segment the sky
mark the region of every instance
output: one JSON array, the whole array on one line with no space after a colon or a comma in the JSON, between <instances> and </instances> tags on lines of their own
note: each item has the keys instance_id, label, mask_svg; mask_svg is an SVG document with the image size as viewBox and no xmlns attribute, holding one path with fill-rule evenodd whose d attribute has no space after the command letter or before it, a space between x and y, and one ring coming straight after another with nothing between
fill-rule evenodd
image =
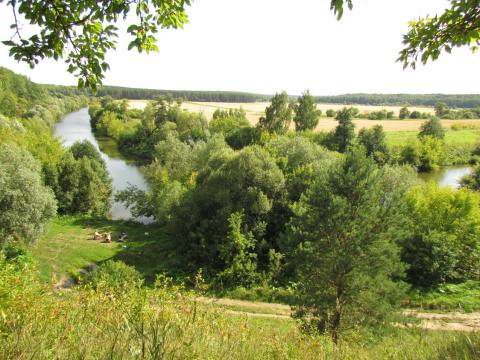
<instances>
[{"instance_id":1,"label":"sky","mask_svg":"<svg viewBox=\"0 0 480 360\"><path fill-rule=\"evenodd\" d=\"M143 88L185 90L229 90L271 94L284 90L291 94L299 94L308 88L314 95L331 95L349 93L479 93L480 75L478 68L479 54L473 54L467 49L457 48L450 54L443 54L439 60L413 70L403 70L402 64L395 61L401 48L402 35L408 31L408 21L430 14L441 12L449 3L445 0L354 0L354 9L345 13L339 22L329 8L330 0L195 0L192 7L188 9L189 23L181 30L163 30L158 35L160 52L146 55L127 50L129 39L125 32L121 33L116 50L107 56L110 67L103 84ZM27 76L34 82L73 85L77 82L67 71L64 62L44 61L33 70L9 58L7 48L0 44L0 65ZM11 37L11 11L3 2L0 6L0 39L7 40ZM130 21L119 27L126 29Z\"/></svg>"}]
</instances>

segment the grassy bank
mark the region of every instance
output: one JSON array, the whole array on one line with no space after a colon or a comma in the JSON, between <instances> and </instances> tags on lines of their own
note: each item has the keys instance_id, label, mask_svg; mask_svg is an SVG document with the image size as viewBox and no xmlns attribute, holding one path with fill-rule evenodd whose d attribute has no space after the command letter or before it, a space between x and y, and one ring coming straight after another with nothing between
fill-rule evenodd
<instances>
[{"instance_id":1,"label":"grassy bank","mask_svg":"<svg viewBox=\"0 0 480 360\"><path fill-rule=\"evenodd\" d=\"M147 282L151 282L157 273L174 271L176 267L175 258L172 254L175 250L169 248L164 231L152 225L145 225L132 222L116 221L105 219L93 219L78 217L57 217L49 226L47 234L38 241L31 249L32 254L38 265L42 281L55 282L66 276L77 276L80 269L86 267L92 263L101 263L109 259L120 260L135 267L146 278ZM117 239L119 234L124 231L128 234L128 243L113 242L109 244L91 240L95 231L103 232L111 232L113 241Z\"/></svg>"}]
</instances>

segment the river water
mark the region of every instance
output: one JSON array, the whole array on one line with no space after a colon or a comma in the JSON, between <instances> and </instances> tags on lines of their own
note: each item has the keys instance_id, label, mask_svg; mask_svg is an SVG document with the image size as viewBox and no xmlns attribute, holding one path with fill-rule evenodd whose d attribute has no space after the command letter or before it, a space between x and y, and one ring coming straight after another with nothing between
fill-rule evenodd
<instances>
[{"instance_id":1,"label":"river water","mask_svg":"<svg viewBox=\"0 0 480 360\"><path fill-rule=\"evenodd\" d=\"M137 166L129 163L118 155L106 154L101 148L91 129L90 122L90 118L87 107L80 110L69 114L55 125L54 132L55 136L61 139L65 146L71 146L74 142L79 141L88 140L99 150L102 157L106 164L107 169L113 181L113 192L124 190L129 184L134 185L143 190L145 190L147 186L143 177ZM111 213L112 220L133 220L144 223L151 222L146 218L137 218L133 219L130 210L120 203L116 202L112 202Z\"/></svg>"},{"instance_id":2,"label":"river water","mask_svg":"<svg viewBox=\"0 0 480 360\"><path fill-rule=\"evenodd\" d=\"M453 188L460 188L460 182L463 177L471 172L471 168L467 166L450 166L448 167L443 167L438 170L428 173L423 173L419 174L419 177L426 181L433 181L439 184L440 187L449 186Z\"/></svg>"}]
</instances>

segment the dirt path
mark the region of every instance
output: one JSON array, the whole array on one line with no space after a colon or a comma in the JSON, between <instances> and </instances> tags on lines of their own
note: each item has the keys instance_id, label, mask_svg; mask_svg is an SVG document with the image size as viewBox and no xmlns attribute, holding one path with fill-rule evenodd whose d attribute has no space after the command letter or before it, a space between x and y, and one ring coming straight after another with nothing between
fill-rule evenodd
<instances>
[{"instance_id":1,"label":"dirt path","mask_svg":"<svg viewBox=\"0 0 480 360\"><path fill-rule=\"evenodd\" d=\"M396 326L408 328L411 327L441 331L462 331L467 332L476 331L480 331L480 312L470 313L460 313L456 312L444 313L433 313L421 312L414 310L406 310L403 314L409 317L414 317L421 320L418 324L412 323L396 324ZM203 303L212 304L224 308L227 314L255 317L274 318L291 319L291 310L290 306L282 304L274 303L256 302L223 298L212 298L200 297L196 299Z\"/></svg>"},{"instance_id":2,"label":"dirt path","mask_svg":"<svg viewBox=\"0 0 480 360\"><path fill-rule=\"evenodd\" d=\"M468 332L475 331L480 331L480 312L468 313L460 313L456 312L444 313L427 313L409 310L403 312L407 316L412 316L422 320L416 327L433 330L450 331L464 331Z\"/></svg>"}]
</instances>

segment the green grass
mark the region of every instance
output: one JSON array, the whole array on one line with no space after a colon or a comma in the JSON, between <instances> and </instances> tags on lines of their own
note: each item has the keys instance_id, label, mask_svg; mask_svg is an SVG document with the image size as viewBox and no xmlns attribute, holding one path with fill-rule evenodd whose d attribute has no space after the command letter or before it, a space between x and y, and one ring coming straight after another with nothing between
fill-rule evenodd
<instances>
[{"instance_id":1,"label":"green grass","mask_svg":"<svg viewBox=\"0 0 480 360\"><path fill-rule=\"evenodd\" d=\"M480 143L480 130L460 130L456 131L452 130L447 130L445 134L445 143L448 145L474 145ZM413 131L400 131L398 132L386 132L386 138L388 146L393 146L404 145L409 141L414 140L417 136L419 132Z\"/></svg>"},{"instance_id":2,"label":"green grass","mask_svg":"<svg viewBox=\"0 0 480 360\"><path fill-rule=\"evenodd\" d=\"M37 263L42 281L54 282L65 276L78 276L78 271L92 263L101 263L109 259L120 260L135 267L144 276L148 283L154 280L156 274L164 272L171 272L176 269L175 258L172 254L173 250L169 248L169 244L163 230L151 225L146 225L130 222L92 219L77 217L58 217L51 222L46 235L31 247L31 252ZM113 242L109 244L91 240L96 229L101 233L111 232L113 240L117 239L119 234L123 231L127 232L129 241L125 243Z\"/></svg>"},{"instance_id":3,"label":"green grass","mask_svg":"<svg viewBox=\"0 0 480 360\"><path fill-rule=\"evenodd\" d=\"M480 281L469 281L461 284L449 284L443 286L438 289L426 292L418 292L413 294L407 304L409 307L420 308L424 310L459 311L465 312L480 311Z\"/></svg>"}]
</instances>

